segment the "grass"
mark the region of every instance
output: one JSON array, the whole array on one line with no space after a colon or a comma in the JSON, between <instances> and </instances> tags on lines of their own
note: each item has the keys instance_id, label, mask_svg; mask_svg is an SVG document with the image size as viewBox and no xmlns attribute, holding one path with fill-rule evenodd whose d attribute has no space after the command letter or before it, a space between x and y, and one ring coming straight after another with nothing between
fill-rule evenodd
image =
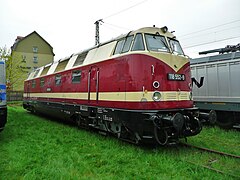
<instances>
[{"instance_id":1,"label":"grass","mask_svg":"<svg viewBox=\"0 0 240 180\"><path fill-rule=\"evenodd\" d=\"M106 137L93 132L78 129L72 126L41 117L30 114L17 104L11 104L8 108L8 122L4 131L0 133L0 179L85 179L236 179L231 174L240 177L239 166L240 161L234 159L221 157L214 154L203 153L182 147L159 147L157 148L132 145L111 137ZM208 127L203 129L202 133L197 136L189 138L188 141L193 144L225 151L229 153L240 154L239 143L239 132L233 131L225 131L218 128L212 128ZM201 165L205 165L223 170L226 174L220 174L202 167Z\"/></svg>"}]
</instances>

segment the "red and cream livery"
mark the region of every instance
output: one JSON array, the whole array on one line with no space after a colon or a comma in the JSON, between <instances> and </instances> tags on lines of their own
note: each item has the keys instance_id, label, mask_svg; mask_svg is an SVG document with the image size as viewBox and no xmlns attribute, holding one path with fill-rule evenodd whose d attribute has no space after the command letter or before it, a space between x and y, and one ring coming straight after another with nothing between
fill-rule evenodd
<instances>
[{"instance_id":1,"label":"red and cream livery","mask_svg":"<svg viewBox=\"0 0 240 180\"><path fill-rule=\"evenodd\" d=\"M180 138L198 134L201 130L201 125L198 119L198 110L193 105L191 91L191 87L190 65L189 60L184 54L179 43L176 39L174 35L167 31L167 27L160 28L152 27L147 27L136 30L112 40L53 63L37 69L31 73L25 82L24 91L24 100L23 104L24 108L34 112L38 112L65 119L75 121L79 126L95 128L102 132L109 132L120 138L137 142L141 141L146 142L157 142L161 144L165 144L176 141Z\"/></svg>"}]
</instances>

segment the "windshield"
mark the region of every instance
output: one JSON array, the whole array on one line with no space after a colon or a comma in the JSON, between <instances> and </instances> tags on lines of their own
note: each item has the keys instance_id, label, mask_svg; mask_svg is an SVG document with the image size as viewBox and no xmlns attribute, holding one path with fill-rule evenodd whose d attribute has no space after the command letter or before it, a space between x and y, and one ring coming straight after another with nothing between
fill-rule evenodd
<instances>
[{"instance_id":1,"label":"windshield","mask_svg":"<svg viewBox=\"0 0 240 180\"><path fill-rule=\"evenodd\" d=\"M169 52L169 49L167 45L166 40L164 37L164 36L153 34L145 34L146 43L148 48L148 50L153 51L160 51Z\"/></svg>"},{"instance_id":2,"label":"windshield","mask_svg":"<svg viewBox=\"0 0 240 180\"><path fill-rule=\"evenodd\" d=\"M184 53L181 47L179 42L177 40L171 39L168 38L170 46L173 52L174 53L178 55L184 55Z\"/></svg>"}]
</instances>

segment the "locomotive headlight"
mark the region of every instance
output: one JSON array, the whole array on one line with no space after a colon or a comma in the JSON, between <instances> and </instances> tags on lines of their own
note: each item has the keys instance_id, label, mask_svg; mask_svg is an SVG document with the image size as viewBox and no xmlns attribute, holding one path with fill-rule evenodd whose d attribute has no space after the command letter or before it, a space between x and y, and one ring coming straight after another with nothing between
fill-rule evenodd
<instances>
[{"instance_id":1,"label":"locomotive headlight","mask_svg":"<svg viewBox=\"0 0 240 180\"><path fill-rule=\"evenodd\" d=\"M153 94L152 99L155 101L160 101L161 97L161 93L159 91L155 91Z\"/></svg>"}]
</instances>

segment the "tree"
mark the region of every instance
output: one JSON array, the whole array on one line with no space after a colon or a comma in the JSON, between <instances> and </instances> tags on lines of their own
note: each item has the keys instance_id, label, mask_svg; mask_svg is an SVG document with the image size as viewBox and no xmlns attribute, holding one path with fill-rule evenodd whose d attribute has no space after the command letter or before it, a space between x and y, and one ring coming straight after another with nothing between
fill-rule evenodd
<instances>
[{"instance_id":1,"label":"tree","mask_svg":"<svg viewBox=\"0 0 240 180\"><path fill-rule=\"evenodd\" d=\"M14 56L14 60L11 52L6 46L2 48L0 46L0 58L4 60L6 64L6 77L7 89L10 90L15 90L16 87L18 83L23 81L26 77L26 73L24 70L25 64L26 64L22 59L22 58L18 56Z\"/></svg>"}]
</instances>

